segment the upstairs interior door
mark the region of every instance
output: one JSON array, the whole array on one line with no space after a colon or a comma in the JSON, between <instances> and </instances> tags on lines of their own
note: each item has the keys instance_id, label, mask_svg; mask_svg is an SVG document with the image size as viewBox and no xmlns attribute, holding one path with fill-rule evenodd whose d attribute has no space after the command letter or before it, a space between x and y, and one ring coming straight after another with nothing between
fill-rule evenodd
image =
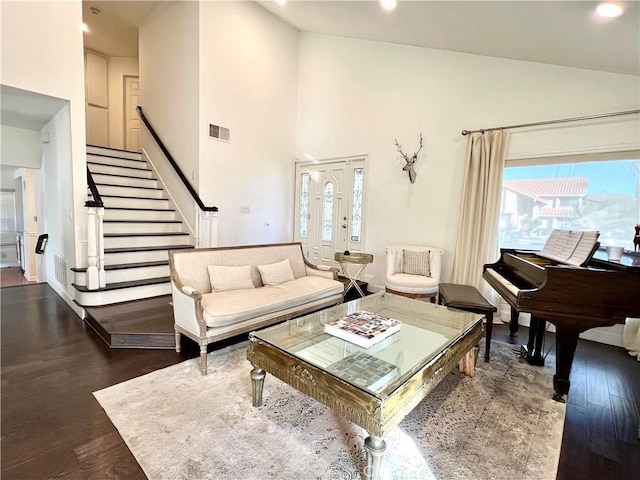
<instances>
[{"instance_id":1,"label":"upstairs interior door","mask_svg":"<svg viewBox=\"0 0 640 480\"><path fill-rule=\"evenodd\" d=\"M296 169L295 241L301 241L305 255L314 263L337 266L333 254L347 250L354 252L363 252L365 225L366 157L353 157L344 159L298 163Z\"/></svg>"},{"instance_id":2,"label":"upstairs interior door","mask_svg":"<svg viewBox=\"0 0 640 480\"><path fill-rule=\"evenodd\" d=\"M139 103L139 77L135 76L124 76L124 117L125 147L126 150L138 152L140 148L139 136L140 122L136 108Z\"/></svg>"}]
</instances>

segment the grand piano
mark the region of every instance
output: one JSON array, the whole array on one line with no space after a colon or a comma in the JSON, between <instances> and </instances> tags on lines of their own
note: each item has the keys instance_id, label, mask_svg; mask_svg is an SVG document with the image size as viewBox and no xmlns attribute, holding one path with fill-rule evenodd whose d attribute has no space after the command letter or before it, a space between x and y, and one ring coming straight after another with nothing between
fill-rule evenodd
<instances>
[{"instance_id":1,"label":"grand piano","mask_svg":"<svg viewBox=\"0 0 640 480\"><path fill-rule=\"evenodd\" d=\"M494 263L484 265L483 277L510 305L516 320L509 325L513 334L517 327L517 313L528 312L532 318L528 344L523 347L523 355L529 363L541 365L544 361L541 351L546 322L550 322L556 327L556 372L553 378L554 400L564 402L564 395L569 393L571 367L580 333L592 328L623 324L627 317L640 317L640 254L625 253L619 262L608 261L606 254L597 242L581 264L576 265L550 258L540 251L531 251L511 249L501 249L500 259Z\"/></svg>"}]
</instances>

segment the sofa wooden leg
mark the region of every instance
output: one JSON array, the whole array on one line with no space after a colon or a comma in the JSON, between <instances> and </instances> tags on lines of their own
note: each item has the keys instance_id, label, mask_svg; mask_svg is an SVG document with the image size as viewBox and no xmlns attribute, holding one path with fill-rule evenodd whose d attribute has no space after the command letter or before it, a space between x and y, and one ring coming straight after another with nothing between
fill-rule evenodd
<instances>
[{"instance_id":1,"label":"sofa wooden leg","mask_svg":"<svg viewBox=\"0 0 640 480\"><path fill-rule=\"evenodd\" d=\"M180 353L181 351L181 336L180 332L176 330L175 333L175 349L177 353Z\"/></svg>"},{"instance_id":2,"label":"sofa wooden leg","mask_svg":"<svg viewBox=\"0 0 640 480\"><path fill-rule=\"evenodd\" d=\"M207 375L207 346L205 343L204 345L200 345L200 366L201 374L203 375Z\"/></svg>"}]
</instances>

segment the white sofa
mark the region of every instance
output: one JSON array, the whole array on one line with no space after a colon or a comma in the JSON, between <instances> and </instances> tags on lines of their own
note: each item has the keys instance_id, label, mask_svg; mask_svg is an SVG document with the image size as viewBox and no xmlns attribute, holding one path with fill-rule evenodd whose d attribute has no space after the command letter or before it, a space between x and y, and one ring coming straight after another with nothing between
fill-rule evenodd
<instances>
[{"instance_id":1,"label":"white sofa","mask_svg":"<svg viewBox=\"0 0 640 480\"><path fill-rule=\"evenodd\" d=\"M338 269L312 265L304 256L300 242L279 244L183 250L173 250L169 252L171 282L176 342L176 352L180 351L181 333L200 344L200 366L203 376L207 373L207 345L214 342L324 308L341 302L344 286L337 278Z\"/></svg>"}]
</instances>

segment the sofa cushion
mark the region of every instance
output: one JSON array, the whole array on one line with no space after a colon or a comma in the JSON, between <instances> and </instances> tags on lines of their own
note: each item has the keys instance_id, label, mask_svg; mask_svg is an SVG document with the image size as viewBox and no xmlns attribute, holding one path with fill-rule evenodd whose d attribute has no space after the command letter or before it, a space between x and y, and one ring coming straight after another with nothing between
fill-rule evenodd
<instances>
[{"instance_id":1,"label":"sofa cushion","mask_svg":"<svg viewBox=\"0 0 640 480\"><path fill-rule=\"evenodd\" d=\"M257 268L260 273L263 285L267 286L272 285L277 285L285 282L294 280L294 276L290 264L289 259L286 258L278 262L264 265L257 265Z\"/></svg>"},{"instance_id":2,"label":"sofa cushion","mask_svg":"<svg viewBox=\"0 0 640 480\"><path fill-rule=\"evenodd\" d=\"M276 285L266 286L253 289L222 291L216 291L202 296L203 317L208 327L217 327L229 325L262 315L298 306L310 302L342 293L344 287L342 283L338 281L321 277L304 276L292 281L286 282Z\"/></svg>"},{"instance_id":3,"label":"sofa cushion","mask_svg":"<svg viewBox=\"0 0 640 480\"><path fill-rule=\"evenodd\" d=\"M251 276L251 265L230 266L220 265L210 265L207 267L212 291L222 291L242 289L253 289L254 285Z\"/></svg>"}]
</instances>

